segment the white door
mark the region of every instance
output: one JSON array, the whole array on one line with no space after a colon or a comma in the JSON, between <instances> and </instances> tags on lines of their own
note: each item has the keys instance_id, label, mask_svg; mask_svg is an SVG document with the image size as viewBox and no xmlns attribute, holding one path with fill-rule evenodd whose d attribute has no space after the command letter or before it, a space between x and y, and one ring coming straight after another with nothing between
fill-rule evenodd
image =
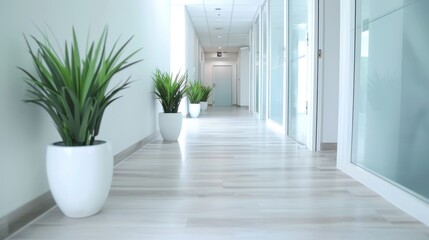
<instances>
[{"instance_id":1,"label":"white door","mask_svg":"<svg viewBox=\"0 0 429 240\"><path fill-rule=\"evenodd\" d=\"M212 75L213 83L213 105L218 106L232 106L232 65L226 65L224 66L213 66L212 72L213 76Z\"/></svg>"}]
</instances>

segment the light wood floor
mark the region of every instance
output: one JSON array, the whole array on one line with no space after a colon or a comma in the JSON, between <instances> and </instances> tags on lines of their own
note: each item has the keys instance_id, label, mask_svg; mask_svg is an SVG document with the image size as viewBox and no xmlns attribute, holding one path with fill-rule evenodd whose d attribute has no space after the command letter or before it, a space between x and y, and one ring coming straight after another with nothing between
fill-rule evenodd
<instances>
[{"instance_id":1,"label":"light wood floor","mask_svg":"<svg viewBox=\"0 0 429 240\"><path fill-rule=\"evenodd\" d=\"M103 210L98 215L83 219L72 219L65 217L55 208L15 235L12 239L184 239L356 239L362 240L379 239L405 239L410 240L429 239L429 229L390 204L370 190L339 171L335 167L335 152L311 152L304 149L293 141L266 128L265 122L257 120L244 109L236 108L221 108L203 113L199 119L186 119L179 142L163 143L160 138L147 145L115 168L112 190Z\"/></svg>"}]
</instances>

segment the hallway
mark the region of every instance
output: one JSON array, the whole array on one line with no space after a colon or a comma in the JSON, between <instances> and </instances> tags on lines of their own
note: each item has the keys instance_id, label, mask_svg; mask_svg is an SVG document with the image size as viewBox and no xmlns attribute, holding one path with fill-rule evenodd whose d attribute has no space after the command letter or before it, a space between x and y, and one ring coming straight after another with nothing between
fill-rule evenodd
<instances>
[{"instance_id":1,"label":"hallway","mask_svg":"<svg viewBox=\"0 0 429 240\"><path fill-rule=\"evenodd\" d=\"M112 190L103 210L97 215L84 219L65 218L58 209L54 208L10 239L202 239L411 239L429 239L429 229L390 204L370 190L335 168L335 152L310 152L293 141L270 130L263 121L258 120L244 108L210 108L197 119L186 118L179 142L163 143L160 137L145 146L115 168Z\"/></svg>"}]
</instances>

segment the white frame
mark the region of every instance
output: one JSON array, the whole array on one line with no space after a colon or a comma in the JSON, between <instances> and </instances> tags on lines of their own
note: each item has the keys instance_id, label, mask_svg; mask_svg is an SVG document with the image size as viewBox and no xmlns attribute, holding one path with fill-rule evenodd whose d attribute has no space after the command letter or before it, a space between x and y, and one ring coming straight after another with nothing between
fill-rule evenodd
<instances>
[{"instance_id":1,"label":"white frame","mask_svg":"<svg viewBox=\"0 0 429 240\"><path fill-rule=\"evenodd\" d=\"M257 60L256 57L256 50L262 51L261 50L261 19L261 8L263 7L259 7L259 8L256 15L253 20L252 37L251 47L252 53L252 66L251 66L253 74L252 75L252 89L250 98L250 102L251 106L249 106L249 111L250 109L253 113L257 113L259 115L260 109L260 103L259 94L258 97L258 106L256 104L256 87L255 89L256 84L260 85L260 77L261 71L260 67L261 61L261 53L260 51ZM258 26L258 46L256 46L255 41L255 31L254 29L257 24ZM256 62L258 62L258 74L259 78L257 83L256 81ZM258 111L259 112L256 112L256 107L258 107Z\"/></svg>"},{"instance_id":2,"label":"white frame","mask_svg":"<svg viewBox=\"0 0 429 240\"><path fill-rule=\"evenodd\" d=\"M289 49L288 47L289 43L288 38L289 40L289 33L288 28L289 20L288 22L289 16L289 0L284 0L284 46L283 55L284 53L283 60L284 60L283 65L284 70L283 73L284 84L283 85L283 108L284 106L283 113L283 127L284 135L288 135L288 110L289 112L288 105L289 104L288 97L288 87L289 81L288 77L289 71L288 63L289 59Z\"/></svg>"},{"instance_id":3,"label":"white frame","mask_svg":"<svg viewBox=\"0 0 429 240\"><path fill-rule=\"evenodd\" d=\"M318 52L323 44L323 32L321 27L324 22L324 14L320 7L324 5L324 0L314 0L314 15L315 13L314 26L315 33L314 54L314 79L313 104L311 105L313 108L313 114L312 118L313 122L312 124L313 130L313 145L311 150L316 151L320 151L321 136L322 122L322 109L321 105L322 101L322 91L321 82L323 75L323 58L319 58Z\"/></svg>"},{"instance_id":4,"label":"white frame","mask_svg":"<svg viewBox=\"0 0 429 240\"><path fill-rule=\"evenodd\" d=\"M254 96L254 87L255 77L254 50L255 46L254 45L254 27L253 29L254 24L253 22L251 30L249 32L249 47L250 45L249 58L250 63L249 66L249 106L248 110L253 113L255 109Z\"/></svg>"},{"instance_id":5,"label":"white frame","mask_svg":"<svg viewBox=\"0 0 429 240\"><path fill-rule=\"evenodd\" d=\"M429 204L393 184L362 168L356 165L351 162L353 114L354 62L354 46L355 42L354 38L355 12L355 0L342 0L341 5L340 56L340 76L339 87L340 91L339 98L339 122L337 164L337 168L365 185L402 210L429 226Z\"/></svg>"}]
</instances>

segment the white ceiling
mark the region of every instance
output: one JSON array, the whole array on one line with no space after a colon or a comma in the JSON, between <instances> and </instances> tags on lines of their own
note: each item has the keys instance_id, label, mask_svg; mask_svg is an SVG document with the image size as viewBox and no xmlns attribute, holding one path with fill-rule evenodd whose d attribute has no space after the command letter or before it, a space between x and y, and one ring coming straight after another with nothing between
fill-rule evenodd
<instances>
[{"instance_id":1,"label":"white ceiling","mask_svg":"<svg viewBox=\"0 0 429 240\"><path fill-rule=\"evenodd\" d=\"M238 52L239 48L245 46L249 46L249 32L253 24L253 20L257 12L260 5L263 4L264 0L173 0L173 2L185 4L200 40L200 42L205 52L216 52L220 51L225 52ZM220 10L215 9L220 8Z\"/></svg>"}]
</instances>

